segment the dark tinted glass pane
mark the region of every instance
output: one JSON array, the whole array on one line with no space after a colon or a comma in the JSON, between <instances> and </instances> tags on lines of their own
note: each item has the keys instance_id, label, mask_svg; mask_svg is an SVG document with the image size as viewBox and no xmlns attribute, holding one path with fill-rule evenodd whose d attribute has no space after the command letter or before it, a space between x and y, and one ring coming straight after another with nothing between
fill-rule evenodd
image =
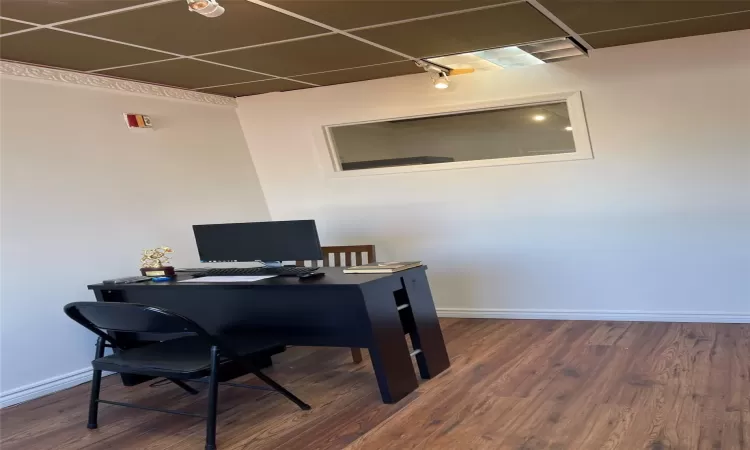
<instances>
[{"instance_id":1,"label":"dark tinted glass pane","mask_svg":"<svg viewBox=\"0 0 750 450\"><path fill-rule=\"evenodd\" d=\"M329 128L332 140L343 170L354 170L372 168L505 158L535 156L549 154L574 153L575 149L566 102L558 102L549 104L480 111L361 124L334 126Z\"/></svg>"}]
</instances>

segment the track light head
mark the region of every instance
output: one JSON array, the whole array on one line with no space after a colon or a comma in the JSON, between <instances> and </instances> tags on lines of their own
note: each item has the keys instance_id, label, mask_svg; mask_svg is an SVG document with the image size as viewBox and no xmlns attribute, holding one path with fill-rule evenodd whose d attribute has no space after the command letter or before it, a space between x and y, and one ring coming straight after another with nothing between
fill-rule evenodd
<instances>
[{"instance_id":1,"label":"track light head","mask_svg":"<svg viewBox=\"0 0 750 450\"><path fill-rule=\"evenodd\" d=\"M436 76L438 77L433 78L433 84L435 88L440 89L445 89L449 87L449 83L450 83L448 76L445 72L441 72Z\"/></svg>"},{"instance_id":2,"label":"track light head","mask_svg":"<svg viewBox=\"0 0 750 450\"><path fill-rule=\"evenodd\" d=\"M190 11L196 12L206 17L212 18L217 17L223 14L226 10L221 6L220 6L216 0L186 0Z\"/></svg>"},{"instance_id":3,"label":"track light head","mask_svg":"<svg viewBox=\"0 0 750 450\"><path fill-rule=\"evenodd\" d=\"M420 60L421 61L415 61L416 65L424 70L429 74L435 88L440 89L445 89L449 87L450 82L448 76L450 72L446 69L436 65L425 62Z\"/></svg>"}]
</instances>

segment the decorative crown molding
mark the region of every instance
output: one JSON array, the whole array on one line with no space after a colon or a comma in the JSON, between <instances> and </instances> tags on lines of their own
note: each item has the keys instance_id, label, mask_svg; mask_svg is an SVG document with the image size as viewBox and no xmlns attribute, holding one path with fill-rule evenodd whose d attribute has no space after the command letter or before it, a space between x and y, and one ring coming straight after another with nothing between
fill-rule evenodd
<instances>
[{"instance_id":1,"label":"decorative crown molding","mask_svg":"<svg viewBox=\"0 0 750 450\"><path fill-rule=\"evenodd\" d=\"M5 61L0 61L0 74L5 75L57 82L141 94L226 106L237 106L234 98L175 88L132 81L100 76L92 74L68 71Z\"/></svg>"}]
</instances>

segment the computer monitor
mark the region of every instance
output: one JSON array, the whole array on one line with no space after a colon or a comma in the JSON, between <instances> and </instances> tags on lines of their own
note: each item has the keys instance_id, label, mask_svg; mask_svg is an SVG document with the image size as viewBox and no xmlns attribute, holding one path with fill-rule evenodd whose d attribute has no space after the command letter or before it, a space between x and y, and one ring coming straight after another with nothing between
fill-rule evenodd
<instances>
[{"instance_id":1,"label":"computer monitor","mask_svg":"<svg viewBox=\"0 0 750 450\"><path fill-rule=\"evenodd\" d=\"M322 252L314 220L295 220L293 221L280 221L216 224L194 225L193 229L201 263L219 262L238 262L261 261L268 262L306 260L322 260Z\"/></svg>"}]
</instances>

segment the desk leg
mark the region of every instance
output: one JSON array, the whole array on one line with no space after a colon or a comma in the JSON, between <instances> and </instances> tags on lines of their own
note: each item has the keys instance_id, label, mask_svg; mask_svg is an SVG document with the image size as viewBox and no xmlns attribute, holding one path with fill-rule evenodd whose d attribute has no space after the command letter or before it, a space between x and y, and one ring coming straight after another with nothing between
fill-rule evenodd
<instances>
[{"instance_id":1,"label":"desk leg","mask_svg":"<svg viewBox=\"0 0 750 450\"><path fill-rule=\"evenodd\" d=\"M413 346L422 350L416 357L421 377L427 379L434 377L449 367L450 363L425 271L421 270L403 276L402 280L414 318L415 330L411 335Z\"/></svg>"},{"instance_id":2,"label":"desk leg","mask_svg":"<svg viewBox=\"0 0 750 450\"><path fill-rule=\"evenodd\" d=\"M382 282L363 286L362 291L370 325L370 344L368 348L383 402L388 403L395 403L416 389L418 384L394 298L393 287Z\"/></svg>"}]
</instances>

